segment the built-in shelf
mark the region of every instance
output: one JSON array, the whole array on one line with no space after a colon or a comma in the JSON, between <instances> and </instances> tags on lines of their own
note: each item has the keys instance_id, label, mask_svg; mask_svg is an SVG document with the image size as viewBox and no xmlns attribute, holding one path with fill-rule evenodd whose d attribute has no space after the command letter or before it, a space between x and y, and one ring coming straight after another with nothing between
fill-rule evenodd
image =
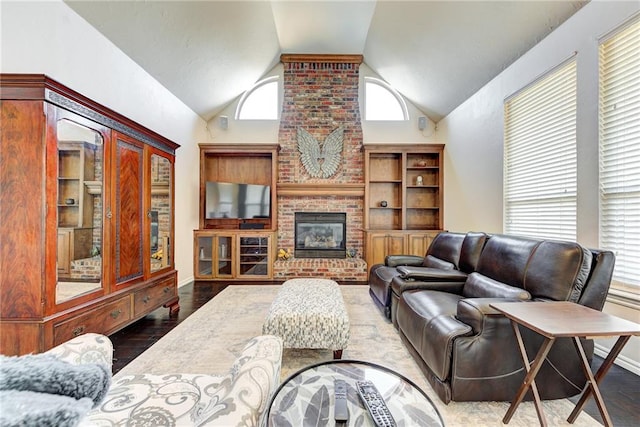
<instances>
[{"instance_id":1,"label":"built-in shelf","mask_svg":"<svg viewBox=\"0 0 640 427\"><path fill-rule=\"evenodd\" d=\"M442 227L443 179L442 161L444 145L440 144L378 144L364 146L365 167L364 223L365 241L365 258L369 266L385 261L385 256L395 254L410 254L423 256L431 241Z\"/></svg>"}]
</instances>

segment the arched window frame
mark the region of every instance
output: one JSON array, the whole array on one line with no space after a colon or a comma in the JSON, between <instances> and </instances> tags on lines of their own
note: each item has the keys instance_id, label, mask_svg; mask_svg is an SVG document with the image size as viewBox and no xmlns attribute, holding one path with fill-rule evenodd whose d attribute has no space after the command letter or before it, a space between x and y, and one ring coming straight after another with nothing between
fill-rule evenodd
<instances>
[{"instance_id":1,"label":"arched window frame","mask_svg":"<svg viewBox=\"0 0 640 427\"><path fill-rule=\"evenodd\" d=\"M280 117L280 108L278 108L280 105L280 84L279 86L280 77L276 75L277 76L272 76L259 81L252 87L243 94L240 100L236 109L235 118L237 120L278 120ZM246 101L259 89L266 85L276 83L277 85L276 110L276 118L252 119L243 119L240 117L244 106Z\"/></svg>"},{"instance_id":2,"label":"arched window frame","mask_svg":"<svg viewBox=\"0 0 640 427\"><path fill-rule=\"evenodd\" d=\"M370 121L383 121L387 120L392 121L409 121L409 116L408 109L405 101L403 97L392 87L388 84L382 80L377 78L371 77L365 77L365 89L364 93L365 99L365 120ZM367 119L367 114L366 107L368 94L367 88L367 84L374 84L379 86L387 91L395 98L399 105L401 109L403 117L402 119Z\"/></svg>"}]
</instances>

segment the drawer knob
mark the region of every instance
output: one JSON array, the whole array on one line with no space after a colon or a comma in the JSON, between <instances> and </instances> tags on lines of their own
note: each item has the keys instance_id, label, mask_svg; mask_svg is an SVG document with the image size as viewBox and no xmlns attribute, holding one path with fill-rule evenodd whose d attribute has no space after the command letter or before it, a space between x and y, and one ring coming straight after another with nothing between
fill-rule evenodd
<instances>
[{"instance_id":1,"label":"drawer knob","mask_svg":"<svg viewBox=\"0 0 640 427\"><path fill-rule=\"evenodd\" d=\"M147 304L145 303L148 303L151 299L151 297L147 295L142 299L143 303Z\"/></svg>"},{"instance_id":2,"label":"drawer knob","mask_svg":"<svg viewBox=\"0 0 640 427\"><path fill-rule=\"evenodd\" d=\"M119 309L112 311L110 314L110 316L114 319L118 318L121 313L122 315L122 310L120 309Z\"/></svg>"},{"instance_id":3,"label":"drawer knob","mask_svg":"<svg viewBox=\"0 0 640 427\"><path fill-rule=\"evenodd\" d=\"M165 294L169 293L171 289L170 287L165 287L163 290Z\"/></svg>"},{"instance_id":4,"label":"drawer knob","mask_svg":"<svg viewBox=\"0 0 640 427\"><path fill-rule=\"evenodd\" d=\"M85 330L85 326L83 325L81 326L79 326L73 329L72 333L74 337L76 337L83 334Z\"/></svg>"}]
</instances>

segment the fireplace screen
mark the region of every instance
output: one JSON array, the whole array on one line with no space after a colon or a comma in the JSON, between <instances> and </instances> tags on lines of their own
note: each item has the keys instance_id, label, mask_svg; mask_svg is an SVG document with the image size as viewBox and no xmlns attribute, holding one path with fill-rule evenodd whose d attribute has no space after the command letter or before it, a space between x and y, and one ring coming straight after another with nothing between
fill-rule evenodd
<instances>
[{"instance_id":1,"label":"fireplace screen","mask_svg":"<svg viewBox=\"0 0 640 427\"><path fill-rule=\"evenodd\" d=\"M346 258L346 213L317 213L297 212L295 215L295 258Z\"/></svg>"}]
</instances>

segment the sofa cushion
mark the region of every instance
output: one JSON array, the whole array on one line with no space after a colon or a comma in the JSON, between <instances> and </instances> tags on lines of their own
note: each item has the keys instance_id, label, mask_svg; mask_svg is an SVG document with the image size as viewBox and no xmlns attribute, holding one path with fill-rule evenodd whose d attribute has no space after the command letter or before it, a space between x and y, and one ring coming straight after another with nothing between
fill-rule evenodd
<instances>
[{"instance_id":1,"label":"sofa cushion","mask_svg":"<svg viewBox=\"0 0 640 427\"><path fill-rule=\"evenodd\" d=\"M480 232L468 232L466 235L462 244L459 261L459 269L466 273L470 273L476 270L479 259L486 242L489 237L487 234Z\"/></svg>"},{"instance_id":2,"label":"sofa cushion","mask_svg":"<svg viewBox=\"0 0 640 427\"><path fill-rule=\"evenodd\" d=\"M465 233L441 232L434 238L429 247L423 265L427 267L438 268L444 268L440 266L432 264L434 262L433 257L453 265L457 270L462 245L465 237Z\"/></svg>"},{"instance_id":3,"label":"sofa cushion","mask_svg":"<svg viewBox=\"0 0 640 427\"><path fill-rule=\"evenodd\" d=\"M534 297L562 301L578 302L583 288L589 276L591 268L592 256L589 250L574 242L543 241L534 250L527 266L523 287L531 293Z\"/></svg>"},{"instance_id":4,"label":"sofa cushion","mask_svg":"<svg viewBox=\"0 0 640 427\"><path fill-rule=\"evenodd\" d=\"M530 293L523 289L502 283L477 273L472 273L468 278L463 289L463 296L467 298L502 298L524 300L532 299Z\"/></svg>"},{"instance_id":5,"label":"sofa cushion","mask_svg":"<svg viewBox=\"0 0 640 427\"><path fill-rule=\"evenodd\" d=\"M138 425L170 425L257 426L261 425L261 419L273 391L279 382L282 352L282 340L276 336L264 335L253 338L249 341L231 367L229 373L223 376L204 374L184 374L180 373L157 375L146 374L130 375L117 375L111 388L104 402L88 414L85 424L95 426Z\"/></svg>"},{"instance_id":6,"label":"sofa cushion","mask_svg":"<svg viewBox=\"0 0 640 427\"><path fill-rule=\"evenodd\" d=\"M487 242L481 254L476 271L499 282L505 283L520 288L524 288L524 276L527 269L527 264L534 249L540 244L540 240L533 239L515 236L501 235L493 235Z\"/></svg>"},{"instance_id":7,"label":"sofa cushion","mask_svg":"<svg viewBox=\"0 0 640 427\"><path fill-rule=\"evenodd\" d=\"M424 259L422 266L428 268L447 270L452 270L456 269L456 265L452 263L435 257L431 255L427 255Z\"/></svg>"},{"instance_id":8,"label":"sofa cushion","mask_svg":"<svg viewBox=\"0 0 640 427\"><path fill-rule=\"evenodd\" d=\"M235 412L237 401L229 391L232 381L230 376L225 377L202 374L176 374L159 375L144 374L136 375L124 375L115 380L106 400L96 409L89 413L87 421L96 426L133 425L195 425L193 420L201 411L215 409L215 415L222 417ZM243 409L236 414L247 414Z\"/></svg>"}]
</instances>

